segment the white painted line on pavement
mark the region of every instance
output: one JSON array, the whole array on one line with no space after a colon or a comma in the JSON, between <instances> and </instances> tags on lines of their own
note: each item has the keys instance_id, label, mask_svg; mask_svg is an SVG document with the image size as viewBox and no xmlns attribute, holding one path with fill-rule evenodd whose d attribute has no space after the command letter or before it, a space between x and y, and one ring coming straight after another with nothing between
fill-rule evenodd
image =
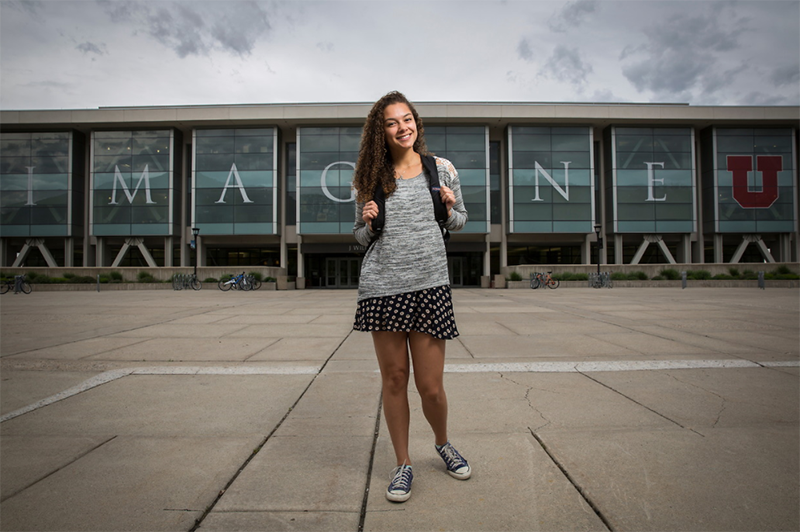
<instances>
[{"instance_id":1,"label":"white painted line on pavement","mask_svg":"<svg viewBox=\"0 0 800 532\"><path fill-rule=\"evenodd\" d=\"M131 375L311 375L320 373L322 366L286 366L260 367L256 366L238 367L215 367L193 366L172 367L166 366L155 366L151 367L126 368L107 371L94 376L75 386L19 409L0 416L0 423L65 399L106 383Z\"/></svg>"},{"instance_id":2,"label":"white painted line on pavement","mask_svg":"<svg viewBox=\"0 0 800 532\"><path fill-rule=\"evenodd\" d=\"M761 364L765 366L772 367L800 367L800 361L772 361L770 362L762 362Z\"/></svg>"},{"instance_id":3,"label":"white painted line on pavement","mask_svg":"<svg viewBox=\"0 0 800 532\"><path fill-rule=\"evenodd\" d=\"M507 373L512 372L555 373L643 371L683 369L754 368L765 367L800 367L800 361L778 361L757 363L741 359L717 360L706 360L605 361L591 362L544 362L510 363L446 364L444 369L445 373ZM320 372L323 366L277 366L267 367L249 366L241 367L187 366L152 366L111 370L97 375L73 387L9 413L0 416L0 423L68 398L93 388L129 375L312 375Z\"/></svg>"},{"instance_id":4,"label":"white painted line on pavement","mask_svg":"<svg viewBox=\"0 0 800 532\"><path fill-rule=\"evenodd\" d=\"M758 368L764 366L799 367L800 361L772 362L765 362L757 363L741 359L724 360L712 359L710 360L662 360L640 361L608 361L586 362L539 362L517 363L463 364L446 364L444 371L448 373L522 372L545 373L549 372L566 373L576 372L631 371L642 371L684 369L746 368Z\"/></svg>"}]
</instances>

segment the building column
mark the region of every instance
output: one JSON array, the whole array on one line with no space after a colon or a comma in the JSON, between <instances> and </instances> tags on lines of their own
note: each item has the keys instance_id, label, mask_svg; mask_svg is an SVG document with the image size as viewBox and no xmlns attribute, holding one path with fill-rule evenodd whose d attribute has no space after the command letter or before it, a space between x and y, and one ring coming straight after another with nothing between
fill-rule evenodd
<instances>
[{"instance_id":1,"label":"building column","mask_svg":"<svg viewBox=\"0 0 800 532\"><path fill-rule=\"evenodd\" d=\"M591 249L592 243L591 234L586 234L583 241L581 245L581 263L584 265L591 265Z\"/></svg>"},{"instance_id":2,"label":"building column","mask_svg":"<svg viewBox=\"0 0 800 532\"><path fill-rule=\"evenodd\" d=\"M691 234L682 234L680 242L677 249L677 262L682 263L687 263L687 264L692 262L691 245Z\"/></svg>"},{"instance_id":3,"label":"building column","mask_svg":"<svg viewBox=\"0 0 800 532\"><path fill-rule=\"evenodd\" d=\"M66 237L64 240L64 267L74 267L74 237Z\"/></svg>"},{"instance_id":4,"label":"building column","mask_svg":"<svg viewBox=\"0 0 800 532\"><path fill-rule=\"evenodd\" d=\"M724 263L723 244L723 235L719 233L715 233L713 236L714 258L714 263Z\"/></svg>"},{"instance_id":5,"label":"building column","mask_svg":"<svg viewBox=\"0 0 800 532\"><path fill-rule=\"evenodd\" d=\"M614 245L615 264L623 264L623 234L614 234L614 239L615 247Z\"/></svg>"},{"instance_id":6,"label":"building column","mask_svg":"<svg viewBox=\"0 0 800 532\"><path fill-rule=\"evenodd\" d=\"M302 236L298 234L297 241L297 276L295 277L301 278L305 278L304 265L303 255L301 251L302 247Z\"/></svg>"},{"instance_id":7,"label":"building column","mask_svg":"<svg viewBox=\"0 0 800 532\"><path fill-rule=\"evenodd\" d=\"M166 236L164 242L164 267L173 267L173 236Z\"/></svg>"},{"instance_id":8,"label":"building column","mask_svg":"<svg viewBox=\"0 0 800 532\"><path fill-rule=\"evenodd\" d=\"M792 244L791 239L792 235L789 233L783 233L778 235L779 239L779 262L792 262Z\"/></svg>"},{"instance_id":9,"label":"building column","mask_svg":"<svg viewBox=\"0 0 800 532\"><path fill-rule=\"evenodd\" d=\"M206 251L203 237L199 234L196 239L195 245L196 247L195 252L196 256L195 259L197 262L198 266L206 266Z\"/></svg>"},{"instance_id":10,"label":"building column","mask_svg":"<svg viewBox=\"0 0 800 532\"><path fill-rule=\"evenodd\" d=\"M484 257L483 272L483 276L487 277L491 275L491 233L485 235Z\"/></svg>"}]
</instances>

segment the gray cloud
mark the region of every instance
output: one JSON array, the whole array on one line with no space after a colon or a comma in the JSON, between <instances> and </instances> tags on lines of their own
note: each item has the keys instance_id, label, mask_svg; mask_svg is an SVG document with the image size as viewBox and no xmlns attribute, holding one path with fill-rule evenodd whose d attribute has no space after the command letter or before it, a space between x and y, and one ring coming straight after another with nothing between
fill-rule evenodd
<instances>
[{"instance_id":1,"label":"gray cloud","mask_svg":"<svg viewBox=\"0 0 800 532\"><path fill-rule=\"evenodd\" d=\"M577 27L581 24L588 15L594 13L598 6L597 0L576 0L567 4L557 13L550 18L548 25L551 30L557 32L564 32Z\"/></svg>"},{"instance_id":2,"label":"gray cloud","mask_svg":"<svg viewBox=\"0 0 800 532\"><path fill-rule=\"evenodd\" d=\"M783 105L790 105L795 106L799 104L798 100L782 96L771 94L766 94L762 92L754 91L743 96L738 103L742 105L772 106Z\"/></svg>"},{"instance_id":3,"label":"gray cloud","mask_svg":"<svg viewBox=\"0 0 800 532\"><path fill-rule=\"evenodd\" d=\"M173 50L181 59L190 55L208 55L214 50L219 50L242 57L250 54L259 38L271 29L267 15L257 3L252 1L222 2L189 2L185 1L163 2L103 1L99 2L112 22L128 26L137 34L148 35L163 45Z\"/></svg>"},{"instance_id":4,"label":"gray cloud","mask_svg":"<svg viewBox=\"0 0 800 532\"><path fill-rule=\"evenodd\" d=\"M4 7L8 7L21 12L25 12L29 14L34 15L38 14L41 10L42 6L40 2L36 2L28 0L13 0L9 1L5 0L3 2Z\"/></svg>"},{"instance_id":5,"label":"gray cloud","mask_svg":"<svg viewBox=\"0 0 800 532\"><path fill-rule=\"evenodd\" d=\"M80 51L85 54L94 53L92 54L103 55L106 53L104 50L106 48L104 44L98 45L94 43L90 42L84 42L77 45L76 48Z\"/></svg>"},{"instance_id":6,"label":"gray cloud","mask_svg":"<svg viewBox=\"0 0 800 532\"><path fill-rule=\"evenodd\" d=\"M800 82L800 64L796 64L775 68L770 76L770 81L772 81L776 87L780 87L784 85L792 85L796 87Z\"/></svg>"},{"instance_id":7,"label":"gray cloud","mask_svg":"<svg viewBox=\"0 0 800 532\"><path fill-rule=\"evenodd\" d=\"M529 61L533 60L533 54L529 44L528 39L522 38L519 43L517 47L517 52L520 58L524 60Z\"/></svg>"},{"instance_id":8,"label":"gray cloud","mask_svg":"<svg viewBox=\"0 0 800 532\"><path fill-rule=\"evenodd\" d=\"M569 48L563 45L559 45L555 49L545 65L539 72L540 76L570 83L574 85L581 86L586 83L588 74L592 73L593 69L591 65L582 60L580 52L577 48Z\"/></svg>"},{"instance_id":9,"label":"gray cloud","mask_svg":"<svg viewBox=\"0 0 800 532\"><path fill-rule=\"evenodd\" d=\"M741 70L720 71L718 60L722 53L736 50L739 46L738 39L742 32L743 18L724 28L719 27L717 16L689 16L685 14L678 14L647 29L647 42L639 46L629 45L623 49L620 58L623 62L622 74L640 91L650 90L659 95L675 96L689 93L696 89L707 94L720 87L720 78L730 78Z\"/></svg>"}]
</instances>

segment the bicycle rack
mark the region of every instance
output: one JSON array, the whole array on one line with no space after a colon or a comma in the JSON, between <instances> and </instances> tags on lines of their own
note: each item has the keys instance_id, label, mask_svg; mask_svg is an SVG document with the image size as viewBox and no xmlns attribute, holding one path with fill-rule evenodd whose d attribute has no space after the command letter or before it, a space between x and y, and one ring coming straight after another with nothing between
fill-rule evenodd
<instances>
[{"instance_id":1,"label":"bicycle rack","mask_svg":"<svg viewBox=\"0 0 800 532\"><path fill-rule=\"evenodd\" d=\"M588 274L588 287L593 288L613 288L613 283L611 279L611 272L607 272L593 273L593 272Z\"/></svg>"}]
</instances>

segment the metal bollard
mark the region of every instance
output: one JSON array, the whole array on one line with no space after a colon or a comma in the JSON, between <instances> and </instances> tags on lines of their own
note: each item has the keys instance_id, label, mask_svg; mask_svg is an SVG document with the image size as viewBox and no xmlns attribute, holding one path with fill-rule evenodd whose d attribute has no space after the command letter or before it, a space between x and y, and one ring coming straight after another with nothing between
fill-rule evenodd
<instances>
[{"instance_id":1,"label":"metal bollard","mask_svg":"<svg viewBox=\"0 0 800 532\"><path fill-rule=\"evenodd\" d=\"M682 289L685 289L687 286L687 272L682 270L681 275Z\"/></svg>"},{"instance_id":2,"label":"metal bollard","mask_svg":"<svg viewBox=\"0 0 800 532\"><path fill-rule=\"evenodd\" d=\"M97 275L97 280L96 289L99 294L100 290L100 274Z\"/></svg>"},{"instance_id":3,"label":"metal bollard","mask_svg":"<svg viewBox=\"0 0 800 532\"><path fill-rule=\"evenodd\" d=\"M758 287L763 290L765 289L765 272L763 271L759 271L758 274Z\"/></svg>"}]
</instances>

